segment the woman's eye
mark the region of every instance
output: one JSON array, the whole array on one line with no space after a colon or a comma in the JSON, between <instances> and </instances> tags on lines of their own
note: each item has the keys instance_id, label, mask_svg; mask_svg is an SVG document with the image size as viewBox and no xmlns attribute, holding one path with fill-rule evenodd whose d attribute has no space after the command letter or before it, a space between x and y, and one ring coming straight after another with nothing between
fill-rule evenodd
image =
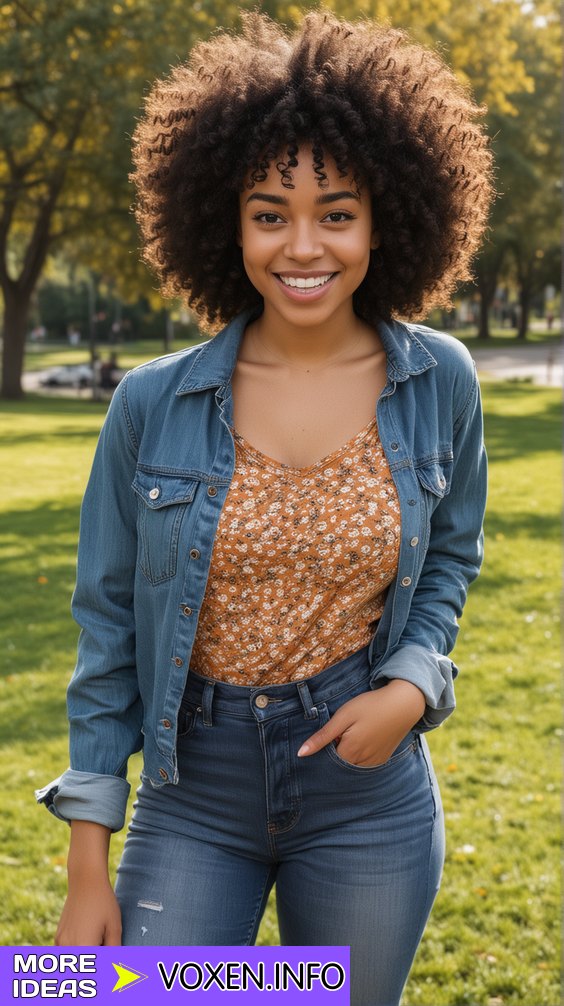
<instances>
[{"instance_id":1,"label":"woman's eye","mask_svg":"<svg viewBox=\"0 0 564 1006\"><path fill-rule=\"evenodd\" d=\"M273 213L259 213L254 219L267 224L275 224L281 221L281 217L277 214Z\"/></svg>"},{"instance_id":2,"label":"woman's eye","mask_svg":"<svg viewBox=\"0 0 564 1006\"><path fill-rule=\"evenodd\" d=\"M339 211L334 211L326 216L325 220L326 220L332 223L338 223L354 219L352 215L345 212Z\"/></svg>"}]
</instances>

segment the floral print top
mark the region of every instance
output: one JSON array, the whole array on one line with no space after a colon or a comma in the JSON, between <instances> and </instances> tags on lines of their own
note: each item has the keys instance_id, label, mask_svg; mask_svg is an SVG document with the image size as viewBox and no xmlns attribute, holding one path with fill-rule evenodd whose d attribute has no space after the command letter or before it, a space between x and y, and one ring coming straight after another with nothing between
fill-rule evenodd
<instances>
[{"instance_id":1,"label":"floral print top","mask_svg":"<svg viewBox=\"0 0 564 1006\"><path fill-rule=\"evenodd\" d=\"M209 575L190 664L192 669L210 678L240 685L279 684L312 676L370 643L384 606L387 588L397 573L400 538L400 508L395 486L383 451L374 417L350 442L310 467L298 469L269 459L233 431L236 456L235 471L220 518L214 544Z\"/></svg>"}]
</instances>

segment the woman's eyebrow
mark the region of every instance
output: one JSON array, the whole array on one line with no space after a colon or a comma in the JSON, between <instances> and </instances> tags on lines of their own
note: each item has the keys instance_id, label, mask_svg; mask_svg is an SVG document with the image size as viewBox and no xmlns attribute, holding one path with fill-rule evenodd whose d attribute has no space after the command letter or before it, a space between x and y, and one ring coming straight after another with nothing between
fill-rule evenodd
<instances>
[{"instance_id":1,"label":"woman's eyebrow","mask_svg":"<svg viewBox=\"0 0 564 1006\"><path fill-rule=\"evenodd\" d=\"M346 199L353 199L359 202L359 196L349 190L338 191L340 192L325 193L315 198L316 205L323 205ZM248 205L251 201L256 200L278 205L288 206L289 204L287 197L273 194L263 193L256 192L250 195L245 205Z\"/></svg>"},{"instance_id":2,"label":"woman's eyebrow","mask_svg":"<svg viewBox=\"0 0 564 1006\"><path fill-rule=\"evenodd\" d=\"M354 192L347 190L337 192L322 194L316 198L315 202L322 205L349 198L360 202L360 198Z\"/></svg>"},{"instance_id":3,"label":"woman's eyebrow","mask_svg":"<svg viewBox=\"0 0 564 1006\"><path fill-rule=\"evenodd\" d=\"M250 195L246 202L246 205L254 200L264 201L270 203L278 205L289 205L288 199L284 196L257 192Z\"/></svg>"}]
</instances>

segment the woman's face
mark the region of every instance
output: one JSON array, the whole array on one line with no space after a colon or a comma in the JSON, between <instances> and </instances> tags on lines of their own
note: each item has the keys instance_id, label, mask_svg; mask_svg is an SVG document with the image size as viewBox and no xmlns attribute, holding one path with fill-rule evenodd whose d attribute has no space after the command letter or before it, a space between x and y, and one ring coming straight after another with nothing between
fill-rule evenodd
<instances>
[{"instance_id":1,"label":"woman's face","mask_svg":"<svg viewBox=\"0 0 564 1006\"><path fill-rule=\"evenodd\" d=\"M320 187L314 171L312 153L306 148L300 148L297 167L292 170L293 188L285 187L275 164L271 165L266 179L240 194L240 242L247 276L265 299L265 312L274 310L288 323L299 326L312 326L324 323L343 308L352 310L352 296L366 275L371 248L376 248L381 240L373 228L370 194L366 189L356 190L351 178L341 178L332 157L326 157L325 169L328 184Z\"/></svg>"}]
</instances>

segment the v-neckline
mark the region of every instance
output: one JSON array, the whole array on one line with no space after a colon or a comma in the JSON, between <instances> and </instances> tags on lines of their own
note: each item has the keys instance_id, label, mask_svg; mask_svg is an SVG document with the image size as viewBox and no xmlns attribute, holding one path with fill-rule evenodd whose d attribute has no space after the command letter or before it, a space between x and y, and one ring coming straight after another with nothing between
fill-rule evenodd
<instances>
[{"instance_id":1,"label":"v-neckline","mask_svg":"<svg viewBox=\"0 0 564 1006\"><path fill-rule=\"evenodd\" d=\"M233 437L246 454L256 463L262 467L266 467L279 472L290 473L299 477L304 477L322 468L326 467L352 448L359 441L371 432L376 423L376 415L365 426L365 427L346 443L312 465L300 468L289 465L271 458L248 443L236 430L232 429Z\"/></svg>"}]
</instances>

